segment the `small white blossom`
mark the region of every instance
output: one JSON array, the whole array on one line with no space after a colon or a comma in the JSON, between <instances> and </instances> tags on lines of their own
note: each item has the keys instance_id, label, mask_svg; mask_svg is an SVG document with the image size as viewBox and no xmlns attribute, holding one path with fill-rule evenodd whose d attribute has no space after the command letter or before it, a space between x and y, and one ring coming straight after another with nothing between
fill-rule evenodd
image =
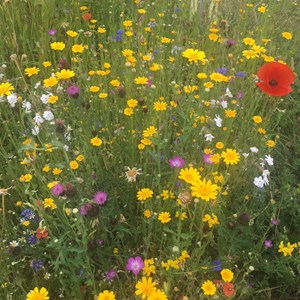
<instances>
[{"instance_id":1,"label":"small white blossom","mask_svg":"<svg viewBox=\"0 0 300 300\"><path fill-rule=\"evenodd\" d=\"M17 95L14 93L10 94L8 97L7 95L7 100L11 107L15 107L16 103L17 103L18 99Z\"/></svg>"},{"instance_id":2,"label":"small white blossom","mask_svg":"<svg viewBox=\"0 0 300 300\"><path fill-rule=\"evenodd\" d=\"M22 107L24 108L26 113L29 113L31 110L31 103L27 101L23 101L22 103Z\"/></svg>"},{"instance_id":3,"label":"small white blossom","mask_svg":"<svg viewBox=\"0 0 300 300\"><path fill-rule=\"evenodd\" d=\"M265 182L262 176L258 176L260 177L255 177L253 182L255 186L257 186L259 188L263 188L265 184Z\"/></svg>"},{"instance_id":4,"label":"small white blossom","mask_svg":"<svg viewBox=\"0 0 300 300\"><path fill-rule=\"evenodd\" d=\"M274 159L269 155L265 155L265 159L269 166L273 166L274 164Z\"/></svg>"},{"instance_id":5,"label":"small white blossom","mask_svg":"<svg viewBox=\"0 0 300 300\"><path fill-rule=\"evenodd\" d=\"M47 104L48 102L49 97L53 95L50 93L46 94L43 94L40 98L40 100L43 102L41 103Z\"/></svg>"},{"instance_id":6,"label":"small white blossom","mask_svg":"<svg viewBox=\"0 0 300 300\"><path fill-rule=\"evenodd\" d=\"M37 124L35 125L40 126L44 121L44 120L40 115L39 113L36 113L35 118L34 116L33 121Z\"/></svg>"},{"instance_id":7,"label":"small white blossom","mask_svg":"<svg viewBox=\"0 0 300 300\"><path fill-rule=\"evenodd\" d=\"M233 97L232 93L230 92L229 88L226 88L226 92L225 95L231 98Z\"/></svg>"},{"instance_id":8,"label":"small white blossom","mask_svg":"<svg viewBox=\"0 0 300 300\"><path fill-rule=\"evenodd\" d=\"M214 138L215 137L211 134L205 134L204 137L205 137L205 141L212 142L212 141Z\"/></svg>"},{"instance_id":9,"label":"small white blossom","mask_svg":"<svg viewBox=\"0 0 300 300\"><path fill-rule=\"evenodd\" d=\"M39 133L39 128L40 127L36 126L32 129L32 134L34 135L38 135Z\"/></svg>"},{"instance_id":10,"label":"small white blossom","mask_svg":"<svg viewBox=\"0 0 300 300\"><path fill-rule=\"evenodd\" d=\"M217 127L222 127L222 120L220 116L219 115L215 115L214 121L215 121Z\"/></svg>"},{"instance_id":11,"label":"small white blossom","mask_svg":"<svg viewBox=\"0 0 300 300\"><path fill-rule=\"evenodd\" d=\"M255 147L250 147L250 151L253 153L258 153L259 149Z\"/></svg>"},{"instance_id":12,"label":"small white blossom","mask_svg":"<svg viewBox=\"0 0 300 300\"><path fill-rule=\"evenodd\" d=\"M35 85L35 87L33 88L37 89L41 84L41 82L39 80Z\"/></svg>"},{"instance_id":13,"label":"small white blossom","mask_svg":"<svg viewBox=\"0 0 300 300\"><path fill-rule=\"evenodd\" d=\"M220 106L221 104L222 108L226 109L228 106L228 102L226 100L222 100L224 101L221 101Z\"/></svg>"},{"instance_id":14,"label":"small white blossom","mask_svg":"<svg viewBox=\"0 0 300 300\"><path fill-rule=\"evenodd\" d=\"M50 121L54 119L54 116L52 112L50 111L44 111L43 116L45 120Z\"/></svg>"}]
</instances>

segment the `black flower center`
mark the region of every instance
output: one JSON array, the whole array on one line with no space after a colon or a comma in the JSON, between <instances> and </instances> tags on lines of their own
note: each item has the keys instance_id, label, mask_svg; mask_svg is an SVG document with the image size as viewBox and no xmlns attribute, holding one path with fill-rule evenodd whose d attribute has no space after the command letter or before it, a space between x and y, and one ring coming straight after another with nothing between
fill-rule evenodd
<instances>
[{"instance_id":1,"label":"black flower center","mask_svg":"<svg viewBox=\"0 0 300 300\"><path fill-rule=\"evenodd\" d=\"M278 84L276 80L273 79L268 83L272 86L277 86Z\"/></svg>"}]
</instances>

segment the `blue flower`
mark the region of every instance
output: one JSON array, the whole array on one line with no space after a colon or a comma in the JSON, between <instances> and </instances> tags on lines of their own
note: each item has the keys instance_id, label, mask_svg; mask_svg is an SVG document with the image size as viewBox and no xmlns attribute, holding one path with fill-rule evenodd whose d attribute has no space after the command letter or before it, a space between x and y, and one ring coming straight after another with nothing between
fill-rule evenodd
<instances>
[{"instance_id":1,"label":"blue flower","mask_svg":"<svg viewBox=\"0 0 300 300\"><path fill-rule=\"evenodd\" d=\"M220 271L222 269L221 262L222 261L220 261L216 259L216 260L213 261L213 265L214 267L212 268L216 271Z\"/></svg>"},{"instance_id":2,"label":"blue flower","mask_svg":"<svg viewBox=\"0 0 300 300\"><path fill-rule=\"evenodd\" d=\"M238 72L237 73L236 71L235 76L240 77L244 77L248 75L244 72L242 71Z\"/></svg>"},{"instance_id":3,"label":"blue flower","mask_svg":"<svg viewBox=\"0 0 300 300\"><path fill-rule=\"evenodd\" d=\"M30 220L34 218L35 216L34 212L30 209L25 209L21 212L21 216L24 220L28 221L26 220Z\"/></svg>"},{"instance_id":4,"label":"blue flower","mask_svg":"<svg viewBox=\"0 0 300 300\"><path fill-rule=\"evenodd\" d=\"M216 72L220 74L221 74L225 75L227 72L227 68L225 67L221 67L223 68L217 68Z\"/></svg>"},{"instance_id":5,"label":"blue flower","mask_svg":"<svg viewBox=\"0 0 300 300\"><path fill-rule=\"evenodd\" d=\"M34 245L38 243L39 241L39 239L34 235L30 235L27 239L27 243L31 245Z\"/></svg>"},{"instance_id":6,"label":"blue flower","mask_svg":"<svg viewBox=\"0 0 300 300\"><path fill-rule=\"evenodd\" d=\"M31 263L31 267L36 271L34 272L38 272L41 268L42 270L43 265L43 261L37 258L38 259L34 259Z\"/></svg>"}]
</instances>

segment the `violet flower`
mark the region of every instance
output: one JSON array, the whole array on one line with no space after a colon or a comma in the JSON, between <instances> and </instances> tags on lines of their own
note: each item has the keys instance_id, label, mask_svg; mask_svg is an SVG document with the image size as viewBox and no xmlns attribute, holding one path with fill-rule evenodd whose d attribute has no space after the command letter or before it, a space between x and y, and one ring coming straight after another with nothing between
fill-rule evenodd
<instances>
[{"instance_id":1,"label":"violet flower","mask_svg":"<svg viewBox=\"0 0 300 300\"><path fill-rule=\"evenodd\" d=\"M203 161L208 164L213 164L213 163L210 159L212 155L213 154L203 154Z\"/></svg>"},{"instance_id":2,"label":"violet flower","mask_svg":"<svg viewBox=\"0 0 300 300\"><path fill-rule=\"evenodd\" d=\"M50 29L48 32L48 34L52 36L56 34L57 30L55 29Z\"/></svg>"},{"instance_id":3,"label":"violet flower","mask_svg":"<svg viewBox=\"0 0 300 300\"><path fill-rule=\"evenodd\" d=\"M140 272L143 267L144 269L144 263L141 257L140 256L136 256L136 257L129 258L127 262L126 269L133 272L136 275Z\"/></svg>"},{"instance_id":4,"label":"violet flower","mask_svg":"<svg viewBox=\"0 0 300 300\"><path fill-rule=\"evenodd\" d=\"M72 85L70 86L66 89L66 91L71 97L76 98L79 96L80 89L81 88L75 85Z\"/></svg>"},{"instance_id":5,"label":"violet flower","mask_svg":"<svg viewBox=\"0 0 300 300\"><path fill-rule=\"evenodd\" d=\"M271 240L265 240L264 242L264 246L267 248L272 248L273 246L273 244Z\"/></svg>"},{"instance_id":6,"label":"violet flower","mask_svg":"<svg viewBox=\"0 0 300 300\"><path fill-rule=\"evenodd\" d=\"M185 161L182 157L178 156L177 156L173 157L173 158L169 160L169 164L171 168L182 168L185 162Z\"/></svg>"},{"instance_id":7,"label":"violet flower","mask_svg":"<svg viewBox=\"0 0 300 300\"><path fill-rule=\"evenodd\" d=\"M51 192L53 196L59 196L63 194L65 190L65 188L63 184L59 183L52 187Z\"/></svg>"},{"instance_id":8,"label":"violet flower","mask_svg":"<svg viewBox=\"0 0 300 300\"><path fill-rule=\"evenodd\" d=\"M98 192L94 195L93 200L99 205L103 205L107 200L107 194L104 192L100 191Z\"/></svg>"}]
</instances>

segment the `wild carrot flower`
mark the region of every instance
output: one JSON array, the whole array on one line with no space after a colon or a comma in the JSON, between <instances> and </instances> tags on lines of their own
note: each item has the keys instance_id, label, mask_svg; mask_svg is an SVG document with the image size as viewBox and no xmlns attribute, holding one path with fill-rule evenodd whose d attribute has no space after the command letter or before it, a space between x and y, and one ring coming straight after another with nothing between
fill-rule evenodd
<instances>
[{"instance_id":1,"label":"wild carrot flower","mask_svg":"<svg viewBox=\"0 0 300 300\"><path fill-rule=\"evenodd\" d=\"M145 266L143 261L141 257L140 256L136 256L136 257L129 258L127 262L126 269L133 272L136 276L144 267Z\"/></svg>"}]
</instances>

